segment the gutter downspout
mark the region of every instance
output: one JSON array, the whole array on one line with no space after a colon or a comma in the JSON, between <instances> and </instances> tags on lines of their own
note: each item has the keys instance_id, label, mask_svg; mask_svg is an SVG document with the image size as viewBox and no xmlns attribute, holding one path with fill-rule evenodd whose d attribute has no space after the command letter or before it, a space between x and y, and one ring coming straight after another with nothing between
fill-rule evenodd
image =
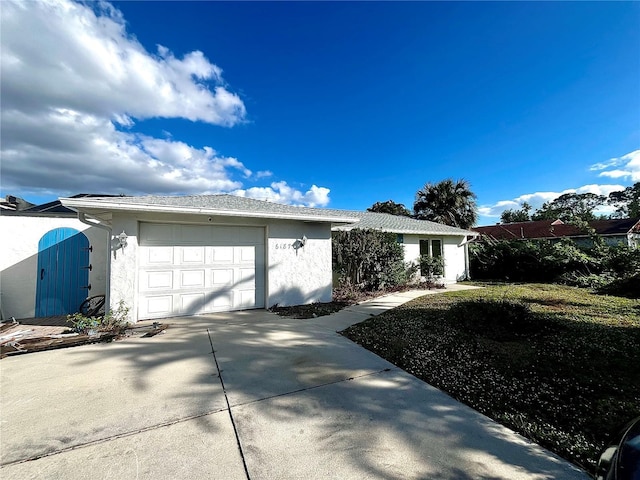
<instances>
[{"instance_id":1,"label":"gutter downspout","mask_svg":"<svg viewBox=\"0 0 640 480\"><path fill-rule=\"evenodd\" d=\"M470 268L469 251L468 247L469 243L479 237L479 234L466 236L462 243L458 246L464 246L465 273L467 280L471 280L470 273Z\"/></svg>"},{"instance_id":2,"label":"gutter downspout","mask_svg":"<svg viewBox=\"0 0 640 480\"><path fill-rule=\"evenodd\" d=\"M112 228L97 222L92 222L88 220L85 213L78 212L78 220L83 223L92 227L96 227L104 230L108 232L107 241L107 258L106 267L105 290L105 314L108 314L110 310L110 286L111 264L111 248Z\"/></svg>"},{"instance_id":3,"label":"gutter downspout","mask_svg":"<svg viewBox=\"0 0 640 480\"><path fill-rule=\"evenodd\" d=\"M464 245L465 253L464 251L465 259L465 269L466 279L471 281L470 272L469 248L468 250L468 248L469 242L465 242Z\"/></svg>"}]
</instances>

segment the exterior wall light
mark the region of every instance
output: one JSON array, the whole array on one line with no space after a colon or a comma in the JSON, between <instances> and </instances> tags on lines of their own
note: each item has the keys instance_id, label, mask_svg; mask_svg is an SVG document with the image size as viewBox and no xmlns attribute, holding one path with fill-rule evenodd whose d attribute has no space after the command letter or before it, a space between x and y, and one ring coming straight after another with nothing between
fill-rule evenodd
<instances>
[{"instance_id":1,"label":"exterior wall light","mask_svg":"<svg viewBox=\"0 0 640 480\"><path fill-rule=\"evenodd\" d=\"M127 246L127 241L128 237L124 230L123 230L121 234L117 235L116 238L118 240L119 244L120 247L123 248Z\"/></svg>"},{"instance_id":2,"label":"exterior wall light","mask_svg":"<svg viewBox=\"0 0 640 480\"><path fill-rule=\"evenodd\" d=\"M307 237L303 235L301 239L296 239L292 246L295 250L297 257L298 251L299 249L304 247L307 241Z\"/></svg>"}]
</instances>

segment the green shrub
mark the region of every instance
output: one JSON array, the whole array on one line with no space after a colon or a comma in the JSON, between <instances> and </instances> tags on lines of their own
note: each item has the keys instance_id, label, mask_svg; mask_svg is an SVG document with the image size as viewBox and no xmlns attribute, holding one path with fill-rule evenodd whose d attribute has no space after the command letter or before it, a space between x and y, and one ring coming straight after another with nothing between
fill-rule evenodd
<instances>
[{"instance_id":1,"label":"green shrub","mask_svg":"<svg viewBox=\"0 0 640 480\"><path fill-rule=\"evenodd\" d=\"M117 308L102 316L86 316L81 313L77 313L67 316L67 321L73 325L73 330L79 333L89 333L90 331L117 332L123 329L128 322L128 315L130 310L123 301L120 301Z\"/></svg>"},{"instance_id":2,"label":"green shrub","mask_svg":"<svg viewBox=\"0 0 640 480\"><path fill-rule=\"evenodd\" d=\"M73 325L73 330L78 333L86 333L92 330L97 331L101 323L102 319L101 317L91 316L86 316L80 313L76 313L67 316L67 321Z\"/></svg>"},{"instance_id":3,"label":"green shrub","mask_svg":"<svg viewBox=\"0 0 640 480\"><path fill-rule=\"evenodd\" d=\"M333 262L334 271L338 272L341 284L350 285L362 291L373 291L403 285L411 280L411 269L404 262L404 248L398 243L396 234L369 229L351 229L353 230L334 232L332 236Z\"/></svg>"},{"instance_id":4,"label":"green shrub","mask_svg":"<svg viewBox=\"0 0 640 480\"><path fill-rule=\"evenodd\" d=\"M617 278L595 289L599 293L632 298L640 298L640 273L636 273L635 275L626 276L621 278Z\"/></svg>"},{"instance_id":5,"label":"green shrub","mask_svg":"<svg viewBox=\"0 0 640 480\"><path fill-rule=\"evenodd\" d=\"M444 262L442 257L435 257L428 255L421 255L419 259L419 267L421 272L423 276L427 277L427 279L432 279L435 277L444 275Z\"/></svg>"},{"instance_id":6,"label":"green shrub","mask_svg":"<svg viewBox=\"0 0 640 480\"><path fill-rule=\"evenodd\" d=\"M592 289L596 291L616 295L631 296L637 298L640 294L635 278L640 270L640 250L621 245L610 246L605 244L600 237L594 236L591 247L580 247L568 238L553 242L546 240L502 240L498 241L485 237L470 244L470 266L472 278L492 280L527 282L555 282Z\"/></svg>"},{"instance_id":7,"label":"green shrub","mask_svg":"<svg viewBox=\"0 0 640 480\"><path fill-rule=\"evenodd\" d=\"M600 274L584 274L573 272L567 272L559 278L560 283L572 286L597 290L611 283L615 279L606 273Z\"/></svg>"},{"instance_id":8,"label":"green shrub","mask_svg":"<svg viewBox=\"0 0 640 480\"><path fill-rule=\"evenodd\" d=\"M632 248L622 245L617 245L613 246L605 246L601 250L602 261L601 262L603 271L611 272L615 276L621 278L636 275L640 272L640 248Z\"/></svg>"}]
</instances>

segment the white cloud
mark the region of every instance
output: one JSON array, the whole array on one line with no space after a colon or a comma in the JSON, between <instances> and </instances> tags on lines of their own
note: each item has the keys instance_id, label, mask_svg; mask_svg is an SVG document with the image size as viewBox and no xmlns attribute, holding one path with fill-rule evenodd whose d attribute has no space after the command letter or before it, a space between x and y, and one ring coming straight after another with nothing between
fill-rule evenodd
<instances>
[{"instance_id":1,"label":"white cloud","mask_svg":"<svg viewBox=\"0 0 640 480\"><path fill-rule=\"evenodd\" d=\"M623 190L625 187L621 185L603 185L591 184L572 189L567 189L560 192L538 192L521 195L511 200L505 200L499 201L491 205L486 205L480 206L478 210L480 215L492 218L499 218L502 212L507 209L519 209L524 202L530 204L535 210L541 207L543 203L552 201L562 195L568 193L590 193L607 196L614 191ZM610 210L605 206L597 210L597 213L606 213Z\"/></svg>"},{"instance_id":2,"label":"white cloud","mask_svg":"<svg viewBox=\"0 0 640 480\"><path fill-rule=\"evenodd\" d=\"M622 170L612 170L610 171L602 172L598 175L600 176L612 178L624 178L630 176L632 176L631 172Z\"/></svg>"},{"instance_id":3,"label":"white cloud","mask_svg":"<svg viewBox=\"0 0 640 480\"><path fill-rule=\"evenodd\" d=\"M60 110L45 114L29 116L14 112L8 112L3 121L3 189L26 189L33 192L58 191L69 193L87 192L144 193L212 193L239 188L242 184L232 179L227 169L249 171L237 159L219 156L210 146L199 149L178 141L158 139L137 134L118 131L111 122L105 119L67 110ZM29 137L36 127L43 132L35 138Z\"/></svg>"},{"instance_id":4,"label":"white cloud","mask_svg":"<svg viewBox=\"0 0 640 480\"><path fill-rule=\"evenodd\" d=\"M274 182L268 187L254 187L247 189L239 189L230 193L241 196L278 203L282 203L313 207L325 207L329 202L329 197L330 189L313 185L304 193L298 190L291 188L285 181L281 182Z\"/></svg>"},{"instance_id":5,"label":"white cloud","mask_svg":"<svg viewBox=\"0 0 640 480\"><path fill-rule=\"evenodd\" d=\"M0 53L2 109L0 115L2 134L2 189L8 193L65 195L83 192L142 194L184 194L223 193L243 190L242 180L263 178L273 174L267 170L255 174L237 158L220 155L210 146L195 147L172 137L171 132L163 131L163 138L155 138L135 132L135 122L149 118L180 118L228 127L245 121L246 109L240 97L229 90L222 77L222 69L209 61L201 51L192 51L178 58L167 47L159 45L156 53L149 52L128 32L122 13L106 2L78 3L67 0L43 0L36 2L3 1L1 21L2 37ZM314 186L305 193L291 188L284 182L263 188L281 201L310 205L327 205L329 190Z\"/></svg>"},{"instance_id":6,"label":"white cloud","mask_svg":"<svg viewBox=\"0 0 640 480\"><path fill-rule=\"evenodd\" d=\"M606 162L594 164L589 169L593 171L601 171L598 176L613 178L627 178L633 182L640 181L640 149L631 152L618 158L613 158Z\"/></svg>"},{"instance_id":7,"label":"white cloud","mask_svg":"<svg viewBox=\"0 0 640 480\"><path fill-rule=\"evenodd\" d=\"M243 121L246 111L241 98L226 89L221 76L222 70L207 59L201 51L193 51L178 59L167 48L159 47L157 56L147 52L140 43L126 32L124 20L119 12L106 3L93 3L93 7L64 0L43 0L36 2L3 2L1 59L3 75L2 86L3 109L31 112L44 106L55 107L64 106L78 112L106 117L125 125L131 125L131 118L178 117L220 125L230 126Z\"/></svg>"}]
</instances>

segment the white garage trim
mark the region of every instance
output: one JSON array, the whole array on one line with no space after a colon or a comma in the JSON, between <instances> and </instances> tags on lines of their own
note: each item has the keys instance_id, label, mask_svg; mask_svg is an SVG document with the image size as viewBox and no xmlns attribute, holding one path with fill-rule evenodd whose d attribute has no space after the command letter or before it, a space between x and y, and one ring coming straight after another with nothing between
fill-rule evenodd
<instances>
[{"instance_id":1,"label":"white garage trim","mask_svg":"<svg viewBox=\"0 0 640 480\"><path fill-rule=\"evenodd\" d=\"M139 223L140 251L138 266L138 319L161 318L265 307L265 230L261 227Z\"/></svg>"}]
</instances>

